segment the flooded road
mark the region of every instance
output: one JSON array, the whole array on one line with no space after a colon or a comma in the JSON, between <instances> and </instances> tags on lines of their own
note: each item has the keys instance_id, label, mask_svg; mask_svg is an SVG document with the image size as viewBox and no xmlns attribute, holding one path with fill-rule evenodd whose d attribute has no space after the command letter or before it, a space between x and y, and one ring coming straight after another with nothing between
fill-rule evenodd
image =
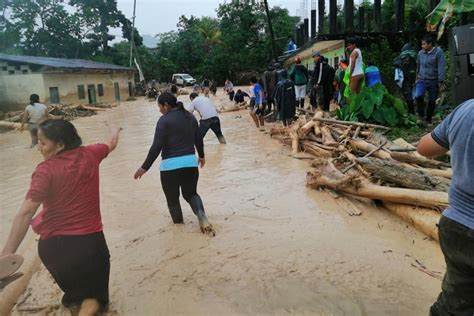
<instances>
[{"instance_id":1,"label":"flooded road","mask_svg":"<svg viewBox=\"0 0 474 316\"><path fill-rule=\"evenodd\" d=\"M418 260L431 270L444 272L444 263L438 244L429 240L392 214L357 202L362 211L362 216L350 216L343 210L342 203L324 192L319 192L305 188L305 175L309 168L307 162L289 157L289 150L254 127L246 111L223 113L220 117L227 145L220 145L211 130L205 138L206 166L201 170L198 191L217 234L213 239L201 234L195 216L182 198L185 225L173 225L167 209L159 178L159 160L140 181L133 180L133 174L143 161L152 141L154 129L159 113L156 103L140 99L103 112L98 115L73 121L86 144L103 141L109 125L124 127L118 147L101 165L101 204L105 233L111 253L110 315L415 315L427 315L430 306L438 294L441 282L412 266ZM30 176L41 157L38 151L27 149L29 134L0 133L2 182L0 239L3 245L13 218L27 190ZM14 315L69 314L59 307L61 292L42 267L34 276Z\"/></svg>"}]
</instances>

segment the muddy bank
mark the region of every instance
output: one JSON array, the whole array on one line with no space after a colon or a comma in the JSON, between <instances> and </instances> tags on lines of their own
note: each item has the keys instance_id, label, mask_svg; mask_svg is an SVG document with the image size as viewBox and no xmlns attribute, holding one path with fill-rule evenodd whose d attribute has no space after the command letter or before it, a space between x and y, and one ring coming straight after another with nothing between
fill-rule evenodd
<instances>
[{"instance_id":1,"label":"muddy bank","mask_svg":"<svg viewBox=\"0 0 474 316\"><path fill-rule=\"evenodd\" d=\"M125 127L119 146L101 166L101 193L104 227L112 258L110 289L111 300L110 315L199 315L210 314L243 315L259 314L338 315L425 315L440 290L440 281L411 266L418 260L431 270L444 272L444 265L439 246L422 235L390 213L354 202L363 211L361 216L348 216L344 208L351 207L326 193L307 189L305 185L307 162L289 158L289 150L253 127L246 111L220 114L228 145L221 146L211 131L205 138L207 165L201 172L198 190L202 197L209 217L217 231L217 236L212 239L201 234L191 209L182 201L186 225L176 226L172 224L161 189L157 163L141 181L134 181L132 175L142 162L151 143L155 124L159 116L156 103L138 100L90 117L73 121L86 144L101 141L111 123ZM41 158L39 154L26 148L29 139L27 134L4 133L0 135L2 170L2 203L0 241L4 241L11 221L26 191L32 170ZM60 292L43 267L33 278L14 315L49 314L68 315L59 306Z\"/></svg>"}]
</instances>

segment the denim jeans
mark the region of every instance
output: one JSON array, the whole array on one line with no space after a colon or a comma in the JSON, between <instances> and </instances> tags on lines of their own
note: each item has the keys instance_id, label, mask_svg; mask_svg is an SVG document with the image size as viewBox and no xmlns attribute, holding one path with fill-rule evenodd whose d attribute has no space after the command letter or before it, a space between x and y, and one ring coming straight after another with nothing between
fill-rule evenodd
<instances>
[{"instance_id":1,"label":"denim jeans","mask_svg":"<svg viewBox=\"0 0 474 316\"><path fill-rule=\"evenodd\" d=\"M439 233L440 245L446 261L446 273L442 282L442 291L437 300L432 306L430 310L430 315L455 315L470 316L474 315L474 230L460 224L446 217L442 216L439 223Z\"/></svg>"},{"instance_id":2,"label":"denim jeans","mask_svg":"<svg viewBox=\"0 0 474 316\"><path fill-rule=\"evenodd\" d=\"M425 118L428 123L430 123L435 110L436 105L436 101L438 97L439 88L437 80L420 80L415 83L415 87L416 93L415 93L417 104L418 109L418 113L421 118ZM424 97L427 92L428 94L428 107L425 106Z\"/></svg>"}]
</instances>

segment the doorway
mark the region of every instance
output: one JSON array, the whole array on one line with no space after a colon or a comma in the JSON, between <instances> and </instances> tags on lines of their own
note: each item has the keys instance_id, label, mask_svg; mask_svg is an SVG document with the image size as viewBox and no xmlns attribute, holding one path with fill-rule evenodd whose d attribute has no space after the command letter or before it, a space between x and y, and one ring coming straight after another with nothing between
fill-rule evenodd
<instances>
[{"instance_id":1,"label":"doorway","mask_svg":"<svg viewBox=\"0 0 474 316\"><path fill-rule=\"evenodd\" d=\"M97 101L96 96L95 84L91 84L87 86L88 96L89 104L96 104Z\"/></svg>"},{"instance_id":2,"label":"doorway","mask_svg":"<svg viewBox=\"0 0 474 316\"><path fill-rule=\"evenodd\" d=\"M119 84L118 82L114 82L115 99L116 101L120 101L120 89Z\"/></svg>"}]
</instances>

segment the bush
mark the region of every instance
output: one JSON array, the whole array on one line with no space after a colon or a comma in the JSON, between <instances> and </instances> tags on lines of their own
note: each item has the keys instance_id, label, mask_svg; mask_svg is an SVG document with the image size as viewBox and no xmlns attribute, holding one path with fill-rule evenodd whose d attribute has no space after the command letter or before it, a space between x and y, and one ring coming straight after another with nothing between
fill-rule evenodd
<instances>
[{"instance_id":1,"label":"bush","mask_svg":"<svg viewBox=\"0 0 474 316\"><path fill-rule=\"evenodd\" d=\"M391 126L403 125L403 126L416 124L416 119L413 115L408 115L405 104L402 100L389 94L386 88L381 84L377 84L372 87L363 87L360 93L352 96L347 99L347 106L337 110L337 117L342 120L360 122L358 121L371 122Z\"/></svg>"}]
</instances>

